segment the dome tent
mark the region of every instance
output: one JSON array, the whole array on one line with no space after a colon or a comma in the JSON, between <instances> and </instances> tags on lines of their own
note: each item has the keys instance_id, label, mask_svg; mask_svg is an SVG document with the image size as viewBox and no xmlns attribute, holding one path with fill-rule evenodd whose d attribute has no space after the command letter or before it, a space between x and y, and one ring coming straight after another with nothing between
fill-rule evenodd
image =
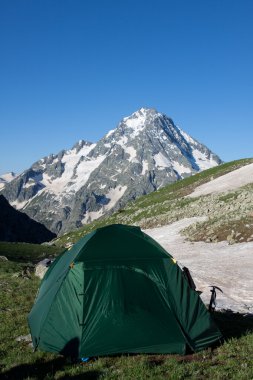
<instances>
[{"instance_id":1,"label":"dome tent","mask_svg":"<svg viewBox=\"0 0 253 380\"><path fill-rule=\"evenodd\" d=\"M184 354L187 348L197 352L219 341L221 334L201 300L197 292L191 289L182 271L173 258L159 244L136 227L123 225L110 225L96 230L80 239L70 250L66 251L53 262L42 282L34 305L28 317L34 347L46 351L55 352L78 357L87 357L125 353L175 353Z\"/></svg>"}]
</instances>

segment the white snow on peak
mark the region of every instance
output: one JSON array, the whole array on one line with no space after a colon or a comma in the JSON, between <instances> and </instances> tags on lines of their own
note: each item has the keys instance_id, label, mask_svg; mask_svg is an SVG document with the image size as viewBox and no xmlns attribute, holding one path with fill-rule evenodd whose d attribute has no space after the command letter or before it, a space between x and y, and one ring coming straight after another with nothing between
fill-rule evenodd
<instances>
[{"instance_id":1,"label":"white snow on peak","mask_svg":"<svg viewBox=\"0 0 253 380\"><path fill-rule=\"evenodd\" d=\"M13 179L17 177L17 175L16 174L12 172L7 172L9 173L6 173L0 176L0 179L5 180L3 181L9 182L13 180Z\"/></svg>"},{"instance_id":2,"label":"white snow on peak","mask_svg":"<svg viewBox=\"0 0 253 380\"><path fill-rule=\"evenodd\" d=\"M121 146L125 149L125 145L126 145L128 141L128 137L124 135L125 136L122 136L120 140L117 141L117 144Z\"/></svg>"},{"instance_id":3,"label":"white snow on peak","mask_svg":"<svg viewBox=\"0 0 253 380\"><path fill-rule=\"evenodd\" d=\"M0 176L0 190L4 188L7 182L8 183L10 182L17 177L17 175L16 174L12 172L7 172L9 173L6 173Z\"/></svg>"},{"instance_id":4,"label":"white snow on peak","mask_svg":"<svg viewBox=\"0 0 253 380\"><path fill-rule=\"evenodd\" d=\"M101 155L94 159L88 159L81 161L77 167L76 172L77 177L72 185L68 187L70 189L68 190L76 191L80 189L87 181L92 171L96 169L103 161L105 159L106 155Z\"/></svg>"},{"instance_id":5,"label":"white snow on peak","mask_svg":"<svg viewBox=\"0 0 253 380\"><path fill-rule=\"evenodd\" d=\"M143 115L144 116L134 117L127 118L127 120L125 122L126 125L131 128L135 131L139 131L143 129L145 121L146 121L146 117Z\"/></svg>"},{"instance_id":6,"label":"white snow on peak","mask_svg":"<svg viewBox=\"0 0 253 380\"><path fill-rule=\"evenodd\" d=\"M113 130L111 130L107 133L105 137L107 138L113 134L115 130L114 128Z\"/></svg>"},{"instance_id":7,"label":"white snow on peak","mask_svg":"<svg viewBox=\"0 0 253 380\"><path fill-rule=\"evenodd\" d=\"M22 209L30 202L26 200L24 201L18 201L17 199L14 201L9 202L11 206L18 210L21 209Z\"/></svg>"},{"instance_id":8,"label":"white snow on peak","mask_svg":"<svg viewBox=\"0 0 253 380\"><path fill-rule=\"evenodd\" d=\"M104 206L104 210L107 211L114 207L115 205L124 194L127 189L127 186L120 186L120 185L114 188L115 189L110 189L108 193L106 194L106 198L110 199L110 202L106 205Z\"/></svg>"},{"instance_id":9,"label":"white snow on peak","mask_svg":"<svg viewBox=\"0 0 253 380\"><path fill-rule=\"evenodd\" d=\"M226 174L215 179L196 188L192 193L187 196L190 197L196 197L209 194L216 193L220 193L234 190L238 188L246 185L253 182L253 164L249 164Z\"/></svg>"},{"instance_id":10,"label":"white snow on peak","mask_svg":"<svg viewBox=\"0 0 253 380\"><path fill-rule=\"evenodd\" d=\"M39 191L36 195L28 200L20 201L16 199L15 201L10 202L11 206L17 209L18 210L24 209L26 207L41 193Z\"/></svg>"},{"instance_id":11,"label":"white snow on peak","mask_svg":"<svg viewBox=\"0 0 253 380\"><path fill-rule=\"evenodd\" d=\"M91 212L86 212L85 216L82 220L82 223L87 223L99 218L100 217L107 211L113 208L115 205L124 194L127 189L127 186L118 186L113 189L110 189L108 193L105 195L107 199L110 199L109 203L101 208L99 211Z\"/></svg>"},{"instance_id":12,"label":"white snow on peak","mask_svg":"<svg viewBox=\"0 0 253 380\"><path fill-rule=\"evenodd\" d=\"M128 153L130 156L130 158L128 158L128 161L134 161L134 160L136 157L137 153L135 149L133 147L129 146L130 147L126 147L124 148L126 153Z\"/></svg>"},{"instance_id":13,"label":"white snow on peak","mask_svg":"<svg viewBox=\"0 0 253 380\"><path fill-rule=\"evenodd\" d=\"M181 175L187 173L191 173L191 169L189 167L185 167L185 166L175 161L176 162L172 162L172 166L174 170L176 170L179 175Z\"/></svg>"},{"instance_id":14,"label":"white snow on peak","mask_svg":"<svg viewBox=\"0 0 253 380\"><path fill-rule=\"evenodd\" d=\"M199 166L200 170L205 170L213 167L218 165L217 160L216 162L213 158L213 154L212 153L210 159L203 153L199 150L197 149L193 149L192 151L192 155L194 158L197 165Z\"/></svg>"},{"instance_id":15,"label":"white snow on peak","mask_svg":"<svg viewBox=\"0 0 253 380\"><path fill-rule=\"evenodd\" d=\"M128 142L129 141L127 136L123 135L125 136L120 137L122 138L116 143L119 145L124 149L126 153L130 155L130 157L128 159L129 162L139 162L136 159L137 153L134 147L130 146L126 146L126 145Z\"/></svg>"},{"instance_id":16,"label":"white snow on peak","mask_svg":"<svg viewBox=\"0 0 253 380\"><path fill-rule=\"evenodd\" d=\"M90 223L91 222L97 219L103 215L103 211L102 208L98 211L90 211L86 212L85 216L82 220L81 222L84 224Z\"/></svg>"},{"instance_id":17,"label":"white snow on peak","mask_svg":"<svg viewBox=\"0 0 253 380\"><path fill-rule=\"evenodd\" d=\"M191 169L189 167L185 167L184 165L179 163L176 161L171 161L167 158L160 152L154 156L155 163L158 168L158 170L162 170L165 168L171 167L172 168L180 175L187 173L191 173Z\"/></svg>"},{"instance_id":18,"label":"white snow on peak","mask_svg":"<svg viewBox=\"0 0 253 380\"><path fill-rule=\"evenodd\" d=\"M36 183L31 177L28 182L25 182L27 183L23 185L23 188L27 188L26 189L35 185Z\"/></svg>"},{"instance_id":19,"label":"white snow on peak","mask_svg":"<svg viewBox=\"0 0 253 380\"><path fill-rule=\"evenodd\" d=\"M70 150L65 153L62 159L62 163L64 164L64 171L60 177L54 179L50 177L45 173L43 174L43 178L41 182L46 187L48 191L58 195L62 193L70 192L74 192L78 190L85 184L89 177L92 171L98 167L103 160L104 160L105 156L100 156L94 159L87 157L88 153L94 148L96 144L93 144L89 146L83 146L77 154L75 149Z\"/></svg>"},{"instance_id":20,"label":"white snow on peak","mask_svg":"<svg viewBox=\"0 0 253 380\"><path fill-rule=\"evenodd\" d=\"M161 170L164 168L171 167L171 163L168 158L166 158L160 151L158 154L154 155L155 165L159 168L157 169L161 168Z\"/></svg>"},{"instance_id":21,"label":"white snow on peak","mask_svg":"<svg viewBox=\"0 0 253 380\"><path fill-rule=\"evenodd\" d=\"M195 142L192 137L185 132L179 127L177 125L177 127L179 130L181 134L188 143L196 145L194 144L196 144L196 140Z\"/></svg>"},{"instance_id":22,"label":"white snow on peak","mask_svg":"<svg viewBox=\"0 0 253 380\"><path fill-rule=\"evenodd\" d=\"M128 117L123 118L123 121L128 128L132 129L131 136L131 137L135 137L145 128L145 124L148 117L153 118L158 114L155 110L153 110L145 108L141 108L141 109L135 112L131 115Z\"/></svg>"},{"instance_id":23,"label":"white snow on peak","mask_svg":"<svg viewBox=\"0 0 253 380\"><path fill-rule=\"evenodd\" d=\"M141 175L145 175L145 173L149 170L149 166L148 162L144 160L142 163L142 171Z\"/></svg>"},{"instance_id":24,"label":"white snow on peak","mask_svg":"<svg viewBox=\"0 0 253 380\"><path fill-rule=\"evenodd\" d=\"M201 152L200 150L195 148L195 150L193 147L196 147L196 141L189 135L181 129L182 128L177 127L182 135L186 141L188 143L192 146L192 155L197 165L199 166L200 170L206 170L213 167L218 165L217 161L213 159L213 154L211 154L211 156L212 157L208 158L205 153Z\"/></svg>"}]
</instances>

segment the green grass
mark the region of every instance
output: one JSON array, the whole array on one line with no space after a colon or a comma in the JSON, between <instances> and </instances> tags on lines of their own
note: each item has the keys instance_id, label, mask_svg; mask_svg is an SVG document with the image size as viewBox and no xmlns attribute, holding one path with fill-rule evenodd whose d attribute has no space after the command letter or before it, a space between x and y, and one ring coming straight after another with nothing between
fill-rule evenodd
<instances>
[{"instance_id":1,"label":"green grass","mask_svg":"<svg viewBox=\"0 0 253 380\"><path fill-rule=\"evenodd\" d=\"M18 336L28 334L27 316L32 306L40 281L32 275L31 280L20 277L13 277L13 274L19 272L28 263L9 262L0 263L0 351L0 377L4 379L30 379L103 379L107 380L126 379L201 379L253 379L252 359L253 355L253 318L234 313L215 313L214 317L225 338L225 343L214 350L209 349L192 355L181 356L177 355L123 355L111 357L103 357L90 360L87 364L72 364L65 357L42 352L33 352L27 343L15 341Z\"/></svg>"},{"instance_id":2,"label":"green grass","mask_svg":"<svg viewBox=\"0 0 253 380\"><path fill-rule=\"evenodd\" d=\"M60 247L35 244L25 243L18 243L0 242L0 256L4 256L13 261L20 262L26 262L30 261L33 262L37 262L45 258L51 256L55 256L64 250Z\"/></svg>"},{"instance_id":3,"label":"green grass","mask_svg":"<svg viewBox=\"0 0 253 380\"><path fill-rule=\"evenodd\" d=\"M16 276L26 267L34 264L45 257L57 255L63 250L62 246L68 242L74 242L90 231L103 226L114 223L137 224L144 218L154 217L165 214L172 207L176 207L179 213L189 203L195 201L183 198L197 186L232 170L253 162L253 158L225 164L198 174L163 188L128 204L125 208L108 217L103 218L77 230L63 236L56 242L58 246L50 246L16 243L0 243L0 255L8 257L9 261L0 263L0 377L4 379L26 380L39 379L103 379L108 380L129 379L195 379L215 379L223 380L237 379L248 380L253 379L253 318L234 313L215 313L214 317L225 338L224 344L213 350L206 350L196 354L183 356L175 355L125 355L110 357L103 357L92 360L86 364L71 364L64 357L42 352L33 352L27 343L15 341L18 336L28 334L27 316L33 304L40 280L32 275L30 279ZM227 197L224 201L230 201Z\"/></svg>"},{"instance_id":4,"label":"green grass","mask_svg":"<svg viewBox=\"0 0 253 380\"><path fill-rule=\"evenodd\" d=\"M117 223L137 225L141 225L143 220L147 219L147 223L145 227L150 227L155 226L156 221L154 220L149 222L149 219L165 215L172 208L178 210L178 214L180 217L180 211L190 203L196 201L196 199L183 198L193 191L198 186L213 179L253 162L253 158L249 158L226 163L221 165L204 171L171 184L149 194L140 197L134 201L128 203L124 208L112 214L112 215L103 217L78 229L65 234L56 239L55 244L63 247L66 243L70 242L74 243L86 234L98 228L111 224Z\"/></svg>"}]
</instances>

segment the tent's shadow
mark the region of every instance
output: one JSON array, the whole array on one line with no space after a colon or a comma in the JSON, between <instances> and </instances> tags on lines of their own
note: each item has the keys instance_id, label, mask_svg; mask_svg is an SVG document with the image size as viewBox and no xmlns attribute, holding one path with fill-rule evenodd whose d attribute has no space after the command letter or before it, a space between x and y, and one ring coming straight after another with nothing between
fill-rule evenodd
<instances>
[{"instance_id":1,"label":"tent's shadow","mask_svg":"<svg viewBox=\"0 0 253 380\"><path fill-rule=\"evenodd\" d=\"M39 361L34 363L28 364L22 364L12 368L9 370L2 373L1 378L2 379L18 380L22 380L28 378L32 378L40 380L44 380L49 374L53 378L58 370L63 370L66 363L66 358L60 357L50 361L44 362ZM97 380L102 375L101 371L91 369L87 372L84 372L80 374L74 375L66 375L60 379L71 379Z\"/></svg>"},{"instance_id":2,"label":"tent's shadow","mask_svg":"<svg viewBox=\"0 0 253 380\"><path fill-rule=\"evenodd\" d=\"M3 379L17 379L21 380L32 377L41 380L45 379L49 375L54 376L58 370L63 370L70 360L70 363L75 363L78 355L79 349L79 338L74 338L68 342L61 352L62 356L49 361L42 362L37 360L35 363L27 364L22 364L18 366L14 367L7 371L3 372ZM99 378L102 373L101 371L91 369L91 370L73 376L69 375L65 375L62 379L76 379L95 380Z\"/></svg>"},{"instance_id":3,"label":"tent's shadow","mask_svg":"<svg viewBox=\"0 0 253 380\"><path fill-rule=\"evenodd\" d=\"M229 311L215 312L212 315L217 325L220 329L223 335L225 340L233 338L239 338L248 333L249 332L253 332L253 315L251 314L246 315L238 313L234 313L228 310Z\"/></svg>"},{"instance_id":4,"label":"tent's shadow","mask_svg":"<svg viewBox=\"0 0 253 380\"><path fill-rule=\"evenodd\" d=\"M49 374L54 376L58 370L63 370L67 364L66 357L59 357L55 359L47 362L38 361L30 364L22 364L12 368L2 373L2 378L5 379L22 380L28 377L32 377L41 380L45 379ZM220 329L226 341L227 339L234 338L239 338L249 332L253 332L253 315L245 315L228 311L223 312L214 312L212 315L217 325ZM73 379L96 380L103 375L102 371L91 369L86 372L72 376L68 374L61 379ZM75 339L67 344L62 353L66 355L75 354L77 351L79 342Z\"/></svg>"}]
</instances>

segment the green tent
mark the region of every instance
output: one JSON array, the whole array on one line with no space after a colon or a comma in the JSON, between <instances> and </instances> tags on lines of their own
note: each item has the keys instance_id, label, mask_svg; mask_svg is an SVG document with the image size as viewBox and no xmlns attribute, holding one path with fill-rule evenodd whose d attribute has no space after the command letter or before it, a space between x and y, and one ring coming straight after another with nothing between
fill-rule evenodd
<instances>
[{"instance_id":1,"label":"green tent","mask_svg":"<svg viewBox=\"0 0 253 380\"><path fill-rule=\"evenodd\" d=\"M49 268L42 282L34 305L28 317L34 347L46 351L55 352L78 357L88 357L121 353L177 353L184 354L187 350L198 351L219 341L221 334L201 300L197 292L191 289L182 271L173 258L158 243L141 231L139 227L120 225L111 225L99 229L83 237L69 250L60 255Z\"/></svg>"}]
</instances>

